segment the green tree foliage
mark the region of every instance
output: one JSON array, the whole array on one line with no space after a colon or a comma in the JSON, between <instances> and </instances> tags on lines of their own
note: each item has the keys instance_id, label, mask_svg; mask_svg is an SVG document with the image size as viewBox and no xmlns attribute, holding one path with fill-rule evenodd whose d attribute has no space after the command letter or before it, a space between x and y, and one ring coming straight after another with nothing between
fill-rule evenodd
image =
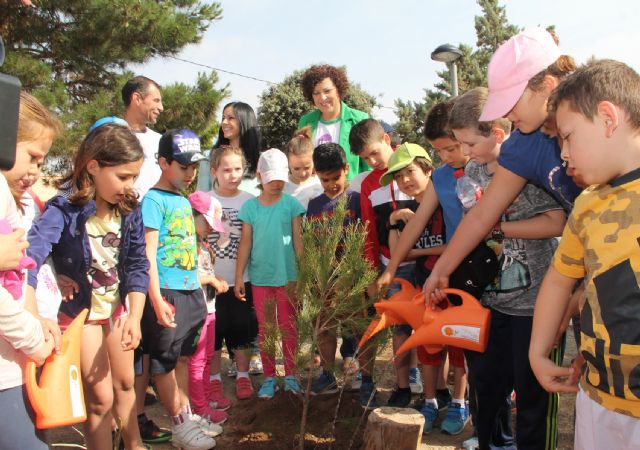
<instances>
[{"instance_id":1,"label":"green tree foliage","mask_svg":"<svg viewBox=\"0 0 640 450\"><path fill-rule=\"evenodd\" d=\"M506 8L499 5L498 0L476 0L482 11L481 15L475 17L475 27L477 39L475 49L463 43L458 46L464 55L457 62L459 93L463 93L475 87L487 85L487 69L491 56L502 43L519 32L520 28L509 23L506 17ZM399 99L394 102L397 109L398 122L395 127L407 140L425 145L426 143L422 134L426 114L433 106L449 97L452 91L449 68L437 72L439 80L432 89L424 89L425 95L421 102L403 101Z\"/></svg>"},{"instance_id":2,"label":"green tree foliage","mask_svg":"<svg viewBox=\"0 0 640 450\"><path fill-rule=\"evenodd\" d=\"M2 70L19 78L24 88L57 112L68 127L68 132L53 148L52 154L69 154L74 150L92 122L105 115L122 114L123 108L119 89L133 74L124 70L130 63L142 63L154 57L175 55L187 44L198 43L213 21L221 18L222 11L219 3L194 0L167 1L111 0L41 0L28 7L18 0L0 0L0 31L6 47L7 58ZM206 145L210 145L216 124L213 114L226 92L226 88L216 89L217 74L199 74L195 87L178 83L163 87L165 113L161 115L158 130L179 126L191 128L204 135Z\"/></svg>"},{"instance_id":3,"label":"green tree foliage","mask_svg":"<svg viewBox=\"0 0 640 450\"><path fill-rule=\"evenodd\" d=\"M273 147L284 149L295 131L299 120L301 116L315 108L304 97L300 85L301 77L305 70L298 70L289 75L280 83L271 86L261 94L258 112L258 121L261 129L262 141L265 148ZM344 100L350 107L369 113L376 104L375 97L365 91L357 84L352 82Z\"/></svg>"}]
</instances>

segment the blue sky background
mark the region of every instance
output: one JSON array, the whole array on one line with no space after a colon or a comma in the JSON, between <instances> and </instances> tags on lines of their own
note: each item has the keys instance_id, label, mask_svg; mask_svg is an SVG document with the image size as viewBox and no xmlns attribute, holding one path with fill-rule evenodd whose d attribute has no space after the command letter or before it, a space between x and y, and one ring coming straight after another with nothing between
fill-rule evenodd
<instances>
[{"instance_id":1,"label":"blue sky background","mask_svg":"<svg viewBox=\"0 0 640 450\"><path fill-rule=\"evenodd\" d=\"M359 83L367 92L377 96L380 104L392 107L396 99L421 101L424 88L430 88L437 80L436 72L446 66L429 58L431 51L442 43L475 45L474 17L482 12L474 0L323 0L222 0L223 18L211 25L200 44L187 47L178 56L185 59L279 83L293 71L319 62L347 66L349 80ZM640 72L640 3L636 0L583 1L543 0L502 0L509 22L521 27L555 25L562 50L582 63L592 56L619 59ZM145 64L131 67L134 72L151 77L161 84L176 82L194 83L198 72L206 69L168 58L157 58ZM265 83L219 72L220 86L228 83L231 93L229 100L245 101L258 110L259 95L269 86ZM391 109L375 109L373 115L392 123L397 120Z\"/></svg>"}]
</instances>

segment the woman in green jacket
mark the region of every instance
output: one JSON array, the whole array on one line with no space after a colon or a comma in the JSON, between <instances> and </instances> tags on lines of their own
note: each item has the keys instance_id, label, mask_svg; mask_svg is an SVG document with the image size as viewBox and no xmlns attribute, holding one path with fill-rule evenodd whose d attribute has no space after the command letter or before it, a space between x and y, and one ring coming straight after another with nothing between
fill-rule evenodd
<instances>
[{"instance_id":1,"label":"woman in green jacket","mask_svg":"<svg viewBox=\"0 0 640 450\"><path fill-rule=\"evenodd\" d=\"M343 101L349 86L345 70L328 65L313 65L302 76L301 85L304 96L307 100L315 105L316 109L302 116L299 121L298 128L310 125L313 133L314 147L320 144L329 142L338 143L346 152L349 165L348 179L350 180L359 173L370 170L366 163L358 156L351 153L349 143L349 134L353 125L369 117L368 113L348 107Z\"/></svg>"}]
</instances>

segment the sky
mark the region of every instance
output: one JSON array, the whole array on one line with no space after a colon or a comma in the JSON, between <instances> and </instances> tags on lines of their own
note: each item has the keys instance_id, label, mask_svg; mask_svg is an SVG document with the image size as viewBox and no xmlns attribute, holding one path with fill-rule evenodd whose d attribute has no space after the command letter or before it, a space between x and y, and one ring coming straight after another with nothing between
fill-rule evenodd
<instances>
[{"instance_id":1,"label":"sky","mask_svg":"<svg viewBox=\"0 0 640 450\"><path fill-rule=\"evenodd\" d=\"M429 55L440 43L465 44L475 47L474 16L482 14L479 5L472 0L230 0L221 2L223 18L212 23L201 42L184 48L177 57L202 64L277 83L295 70L319 63L346 66L349 79L377 98L378 103L385 107L373 109L373 116L391 123L397 121L393 109L395 99L422 101L424 88L431 88L438 80L436 72L445 68L444 63L432 61ZM574 57L579 64L593 56L624 61L640 73L640 35L637 28L640 17L640 3L636 0L583 0L579 2L558 0L502 0L508 21L520 27L555 25L562 52ZM150 77L162 85L175 82L194 83L199 72L210 72L206 68L169 58L156 58L144 64L129 67L135 72ZM268 88L268 83L219 72L219 88L228 84L230 95L223 104L229 101L244 101L258 111L260 94Z\"/></svg>"}]
</instances>

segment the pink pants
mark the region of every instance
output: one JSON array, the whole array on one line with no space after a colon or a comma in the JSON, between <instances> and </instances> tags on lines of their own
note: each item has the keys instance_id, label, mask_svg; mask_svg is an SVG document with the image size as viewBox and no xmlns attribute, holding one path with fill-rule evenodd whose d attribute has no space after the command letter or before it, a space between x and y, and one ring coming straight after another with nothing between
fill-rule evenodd
<instances>
[{"instance_id":1,"label":"pink pants","mask_svg":"<svg viewBox=\"0 0 640 450\"><path fill-rule=\"evenodd\" d=\"M272 377L276 376L275 355L265 353L263 346L265 327L267 322L275 323L274 317L266 317L267 311L276 316L278 327L282 335L282 341L285 375L293 375L295 371L295 355L297 343L297 332L295 324L295 309L286 291L286 287L282 286L277 287L252 285L253 300L259 327L259 334L258 332L261 356L265 377ZM275 307L265 306L270 302L275 302Z\"/></svg>"},{"instance_id":2,"label":"pink pants","mask_svg":"<svg viewBox=\"0 0 640 450\"><path fill-rule=\"evenodd\" d=\"M195 352L189 359L189 397L193 411L200 414L208 405L208 401L210 394L210 368L214 354L215 332L215 313L206 314L207 316L202 328L199 341Z\"/></svg>"}]
</instances>

